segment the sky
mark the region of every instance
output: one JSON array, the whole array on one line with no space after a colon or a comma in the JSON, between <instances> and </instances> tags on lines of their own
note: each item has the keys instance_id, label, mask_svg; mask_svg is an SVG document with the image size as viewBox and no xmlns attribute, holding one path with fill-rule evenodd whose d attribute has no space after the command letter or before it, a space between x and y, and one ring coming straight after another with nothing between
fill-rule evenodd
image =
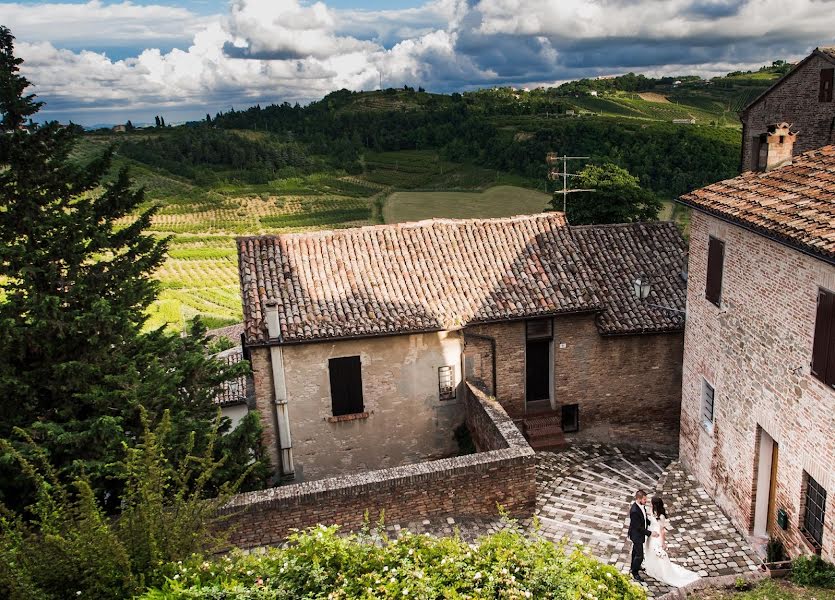
<instances>
[{"instance_id":1,"label":"sky","mask_svg":"<svg viewBox=\"0 0 835 600\"><path fill-rule=\"evenodd\" d=\"M167 0L46 2L20 0L0 3L0 23L9 27L16 38L16 54L25 60L22 69L45 105L41 117L85 124L152 121L158 113L171 123L256 104L310 102L338 89L366 90L406 85L443 93L495 86L536 87L584 77L624 73L720 75L732 70L757 68L776 59L797 60L818 46L835 45L835 0L323 0Z\"/></svg>"}]
</instances>

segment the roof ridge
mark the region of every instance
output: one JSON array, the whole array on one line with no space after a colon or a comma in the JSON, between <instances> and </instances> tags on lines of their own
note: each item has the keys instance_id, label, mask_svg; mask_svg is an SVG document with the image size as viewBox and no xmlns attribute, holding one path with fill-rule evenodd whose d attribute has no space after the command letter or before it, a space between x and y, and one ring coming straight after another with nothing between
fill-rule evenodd
<instances>
[{"instance_id":1,"label":"roof ridge","mask_svg":"<svg viewBox=\"0 0 835 600\"><path fill-rule=\"evenodd\" d=\"M584 229L624 228L629 228L641 226L660 226L664 227L669 226L676 226L673 222L660 219L649 221L639 221L627 223L615 223L597 224L569 225L569 228L573 230Z\"/></svg>"},{"instance_id":2,"label":"roof ridge","mask_svg":"<svg viewBox=\"0 0 835 600\"><path fill-rule=\"evenodd\" d=\"M478 218L459 219L443 217L436 217L414 221L356 226L352 227L326 229L311 231L290 232L249 236L236 236L236 240L240 241L251 240L264 240L293 237L310 238L315 238L361 231L413 229L427 227L437 224L462 225L477 225L493 223L504 223L527 222L539 220L551 220L558 221L564 219L564 214L560 211L545 212L529 214L521 214L504 217Z\"/></svg>"}]
</instances>

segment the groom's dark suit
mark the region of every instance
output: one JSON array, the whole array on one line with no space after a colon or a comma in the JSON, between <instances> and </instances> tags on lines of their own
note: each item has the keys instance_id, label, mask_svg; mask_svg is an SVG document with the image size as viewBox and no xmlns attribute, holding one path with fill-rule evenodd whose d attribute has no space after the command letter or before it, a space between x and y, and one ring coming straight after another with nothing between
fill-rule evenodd
<instances>
[{"instance_id":1,"label":"groom's dark suit","mask_svg":"<svg viewBox=\"0 0 835 600\"><path fill-rule=\"evenodd\" d=\"M647 537L651 536L651 532L649 529L649 521L643 508L635 501L630 510L630 521L628 535L633 544L630 570L633 577L638 578L640 569L644 559L644 544Z\"/></svg>"}]
</instances>

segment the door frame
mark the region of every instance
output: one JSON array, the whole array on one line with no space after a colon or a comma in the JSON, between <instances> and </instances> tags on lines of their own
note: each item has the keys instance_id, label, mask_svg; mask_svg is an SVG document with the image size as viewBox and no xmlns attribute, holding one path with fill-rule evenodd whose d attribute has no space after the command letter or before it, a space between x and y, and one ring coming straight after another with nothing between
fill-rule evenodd
<instances>
[{"instance_id":1,"label":"door frame","mask_svg":"<svg viewBox=\"0 0 835 600\"><path fill-rule=\"evenodd\" d=\"M754 509L754 513L752 521L752 533L756 536L766 537L772 533L776 504L777 481L779 457L779 443L758 423L757 428L757 451L755 457L756 474L755 492L752 504Z\"/></svg>"}]
</instances>

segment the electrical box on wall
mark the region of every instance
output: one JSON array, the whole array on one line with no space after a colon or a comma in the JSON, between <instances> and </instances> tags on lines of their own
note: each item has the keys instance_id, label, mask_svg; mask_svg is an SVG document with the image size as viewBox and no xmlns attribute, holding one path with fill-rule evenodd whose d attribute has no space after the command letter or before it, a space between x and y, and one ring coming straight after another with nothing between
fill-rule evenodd
<instances>
[{"instance_id":1,"label":"electrical box on wall","mask_svg":"<svg viewBox=\"0 0 835 600\"><path fill-rule=\"evenodd\" d=\"M788 515L785 509L781 508L777 510L777 523L779 527L783 530L787 530L788 526Z\"/></svg>"}]
</instances>

